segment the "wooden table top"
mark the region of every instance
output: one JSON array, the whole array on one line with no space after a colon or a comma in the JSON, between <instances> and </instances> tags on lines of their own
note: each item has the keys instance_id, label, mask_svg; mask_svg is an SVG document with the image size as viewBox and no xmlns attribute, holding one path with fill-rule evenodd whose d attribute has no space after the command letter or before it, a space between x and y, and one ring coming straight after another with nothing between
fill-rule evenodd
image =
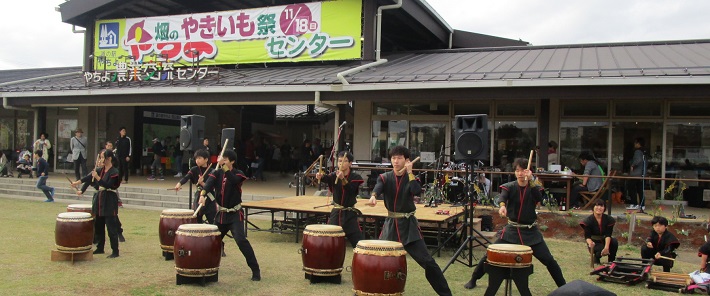
<instances>
[{"instance_id":1,"label":"wooden table top","mask_svg":"<svg viewBox=\"0 0 710 296\"><path fill-rule=\"evenodd\" d=\"M241 207L248 208L289 211L297 211L311 213L321 213L326 214L331 212L332 208L331 203L333 197L319 196L295 196L268 200L243 202ZM415 215L419 221L438 222L444 222L464 214L462 206L455 206L444 204L434 208L428 207L424 207L424 204L416 204L417 209ZM369 199L359 199L355 207L361 211L363 216L380 217L387 217L387 211L382 200L378 200L377 205L373 207L365 204L369 202ZM440 210L449 211L448 215L435 213Z\"/></svg>"}]
</instances>

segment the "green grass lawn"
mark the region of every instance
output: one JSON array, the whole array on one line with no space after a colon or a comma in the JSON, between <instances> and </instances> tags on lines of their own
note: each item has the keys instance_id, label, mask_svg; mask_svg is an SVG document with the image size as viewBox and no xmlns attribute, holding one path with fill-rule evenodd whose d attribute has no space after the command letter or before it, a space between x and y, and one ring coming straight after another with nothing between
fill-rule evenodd
<instances>
[{"instance_id":1,"label":"green grass lawn","mask_svg":"<svg viewBox=\"0 0 710 296\"><path fill-rule=\"evenodd\" d=\"M351 273L344 270L342 284L309 284L301 270L300 244L295 244L292 235L282 235L263 232L249 232L249 239L254 248L262 270L262 282L250 281L251 273L233 240L227 241L226 250L228 257L222 258L218 282L203 287L198 285L176 285L174 263L163 259L159 245L158 230L160 211L121 209L120 216L127 242L120 244L120 257L115 259L105 258L111 251L107 241L106 255L96 255L93 261L72 263L50 261L50 252L54 247L55 215L66 210L66 204L5 198L1 198L3 209L0 219L0 295L197 295L323 295L352 295ZM643 285L631 286L609 283L597 283L595 277L589 275L589 258L581 239L577 241L550 240L548 245L561 267L568 282L576 279L580 279L599 285L620 295L666 295L665 291L647 290ZM475 290L465 290L462 285L470 278L472 269L460 263L454 263L445 274L454 295L481 295L487 286L487 277L483 278ZM424 271L409 257L406 290L406 295L435 295L424 277ZM546 295L556 288L553 281L542 264L534 260L535 273L530 277L530 285L533 295ZM673 272L687 273L696 269L695 264L677 262ZM638 257L638 248L621 248L619 256ZM448 250L435 259L442 267L449 261L452 251ZM352 249L348 247L344 266L350 266L352 261ZM478 247L474 253L479 259L484 250ZM256 220L257 224L264 227L268 225L268 221Z\"/></svg>"}]
</instances>

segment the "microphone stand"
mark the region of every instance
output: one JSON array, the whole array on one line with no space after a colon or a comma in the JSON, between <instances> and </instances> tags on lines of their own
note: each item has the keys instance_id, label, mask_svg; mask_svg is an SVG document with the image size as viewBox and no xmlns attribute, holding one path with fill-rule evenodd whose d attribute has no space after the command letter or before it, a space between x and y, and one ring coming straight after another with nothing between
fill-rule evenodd
<instances>
[{"instance_id":1,"label":"microphone stand","mask_svg":"<svg viewBox=\"0 0 710 296\"><path fill-rule=\"evenodd\" d=\"M484 235L473 227L473 223L475 207L473 204L473 200L471 197L468 182L464 182L464 218L461 226L435 250L431 253L432 255L438 253L448 242L456 237L459 231L462 237L466 234L466 237L460 246L446 265L442 270L442 273L446 271L450 265L457 261L469 267L473 267L478 264L474 262L473 247L486 246L491 243ZM470 163L466 163L465 173L467 178L471 176ZM477 244L473 244L474 240Z\"/></svg>"}]
</instances>

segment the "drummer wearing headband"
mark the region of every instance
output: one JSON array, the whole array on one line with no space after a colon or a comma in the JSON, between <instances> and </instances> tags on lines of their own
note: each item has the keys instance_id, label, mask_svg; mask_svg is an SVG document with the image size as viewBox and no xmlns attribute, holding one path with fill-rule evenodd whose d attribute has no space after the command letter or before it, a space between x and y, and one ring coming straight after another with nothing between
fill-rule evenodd
<instances>
[{"instance_id":1,"label":"drummer wearing headband","mask_svg":"<svg viewBox=\"0 0 710 296\"><path fill-rule=\"evenodd\" d=\"M376 197L384 195L383 203L388 211L388 216L385 220L379 239L400 242L409 255L425 270L425 276L438 295L452 295L450 289L441 269L428 252L418 225L418 221L414 215L416 208L413 197L420 194L422 190L421 185L412 172L412 163L410 159L410 152L405 146L395 146L389 151L393 171L381 174L377 179L377 183L372 192L369 204L374 207L377 203Z\"/></svg>"},{"instance_id":2,"label":"drummer wearing headband","mask_svg":"<svg viewBox=\"0 0 710 296\"><path fill-rule=\"evenodd\" d=\"M520 244L530 246L534 255L540 262L544 264L558 287L566 284L562 271L558 264L550 252L537 225L536 204L542 201L542 188L531 183L532 173L528 168L528 160L520 158L513 163L517 180L501 185L500 204L499 213L501 217L508 217L509 222L503 229L499 237L494 243ZM476 266L470 281L463 286L469 290L476 286L476 281L484 275L484 267L487 257L484 255ZM512 216L507 216L508 212Z\"/></svg>"},{"instance_id":3,"label":"drummer wearing headband","mask_svg":"<svg viewBox=\"0 0 710 296\"><path fill-rule=\"evenodd\" d=\"M333 207L328 220L328 224L341 226L353 248L357 246L358 241L362 240L362 233L358 221L358 210L354 208L356 203L360 185L362 185L364 181L360 175L351 171L351 166L353 159L353 155L347 151L343 151L338 154L338 170L329 174L325 175L320 172L316 173L316 178L320 181L328 184L329 189L333 194Z\"/></svg>"}]
</instances>

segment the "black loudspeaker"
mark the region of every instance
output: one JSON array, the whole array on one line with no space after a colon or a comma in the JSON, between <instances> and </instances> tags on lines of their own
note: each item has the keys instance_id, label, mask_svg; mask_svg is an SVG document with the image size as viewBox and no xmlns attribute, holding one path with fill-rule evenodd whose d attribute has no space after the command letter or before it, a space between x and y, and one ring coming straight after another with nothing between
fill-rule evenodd
<instances>
[{"instance_id":1,"label":"black loudspeaker","mask_svg":"<svg viewBox=\"0 0 710 296\"><path fill-rule=\"evenodd\" d=\"M226 128L222 129L220 148L225 146L225 139L229 139L229 140L226 146L226 150L233 150L235 138L235 128Z\"/></svg>"},{"instance_id":2,"label":"black loudspeaker","mask_svg":"<svg viewBox=\"0 0 710 296\"><path fill-rule=\"evenodd\" d=\"M488 142L487 114L472 114L470 115L459 115L455 116L454 126L455 148L455 160L483 160L488 158L488 154L489 148Z\"/></svg>"},{"instance_id":3,"label":"black loudspeaker","mask_svg":"<svg viewBox=\"0 0 710 296\"><path fill-rule=\"evenodd\" d=\"M205 117L198 115L181 115L180 134L180 150L186 150L193 151L201 147L202 141L205 135Z\"/></svg>"},{"instance_id":4,"label":"black loudspeaker","mask_svg":"<svg viewBox=\"0 0 710 296\"><path fill-rule=\"evenodd\" d=\"M589 295L590 296L616 296L616 294L605 289L586 282L581 280L575 280L558 288L549 294L547 296L581 296L579 295L585 296Z\"/></svg>"}]
</instances>

